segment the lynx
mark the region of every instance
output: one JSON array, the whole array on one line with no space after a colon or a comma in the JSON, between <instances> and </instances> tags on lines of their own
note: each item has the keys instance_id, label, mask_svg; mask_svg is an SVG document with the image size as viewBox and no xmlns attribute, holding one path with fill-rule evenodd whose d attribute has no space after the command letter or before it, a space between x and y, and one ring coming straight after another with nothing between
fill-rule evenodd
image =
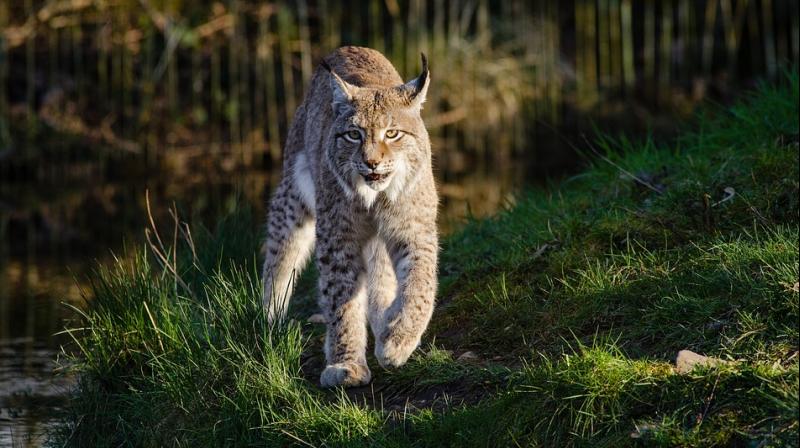
<instances>
[{"instance_id":1,"label":"lynx","mask_svg":"<svg viewBox=\"0 0 800 448\"><path fill-rule=\"evenodd\" d=\"M265 246L266 258L263 270L264 302L270 323L284 319L296 279L315 246L319 276L319 305L326 322L325 354L327 363L320 380L322 387L366 385L372 378L366 359L368 321L375 340L374 353L379 363L386 368L401 367L419 344L433 312L437 278L438 235L436 225L438 199L432 171L430 142L421 114L430 80L426 56L422 55L422 74L405 84L394 67L381 53L368 48L342 47L328 55L314 73L305 99L296 111L287 139L283 163L283 176L270 201Z\"/></svg>"}]
</instances>

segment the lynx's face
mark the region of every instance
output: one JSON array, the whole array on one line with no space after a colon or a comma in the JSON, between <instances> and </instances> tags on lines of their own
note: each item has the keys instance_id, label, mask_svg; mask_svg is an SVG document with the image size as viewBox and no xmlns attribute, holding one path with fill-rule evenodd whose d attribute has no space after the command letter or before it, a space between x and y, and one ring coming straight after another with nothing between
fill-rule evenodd
<instances>
[{"instance_id":1,"label":"lynx's face","mask_svg":"<svg viewBox=\"0 0 800 448\"><path fill-rule=\"evenodd\" d=\"M408 109L396 104L382 104L386 92L374 91L364 91L362 97L353 100L350 109L337 118L334 128L334 149L332 155L343 178L349 180L354 187L365 185L375 191L382 191L391 185L396 177L401 184L408 173L418 167L420 160L424 160L427 153L426 140L420 140L425 132L418 110Z\"/></svg>"},{"instance_id":2,"label":"lynx's face","mask_svg":"<svg viewBox=\"0 0 800 448\"><path fill-rule=\"evenodd\" d=\"M424 66L423 75L407 84L386 89L360 88L347 83L332 72L333 107L335 118L332 128L333 143L327 152L329 165L346 191L359 193L370 204L378 192L385 191L390 200L396 199L430 159L430 143L420 113L428 83L427 67Z\"/></svg>"}]
</instances>

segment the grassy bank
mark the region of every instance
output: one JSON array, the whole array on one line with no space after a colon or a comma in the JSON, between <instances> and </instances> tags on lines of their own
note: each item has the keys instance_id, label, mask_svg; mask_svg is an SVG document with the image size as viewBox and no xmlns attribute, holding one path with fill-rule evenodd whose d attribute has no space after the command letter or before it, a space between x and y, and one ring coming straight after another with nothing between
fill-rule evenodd
<instances>
[{"instance_id":1,"label":"grassy bank","mask_svg":"<svg viewBox=\"0 0 800 448\"><path fill-rule=\"evenodd\" d=\"M52 438L70 446L348 445L416 446L568 445L797 446L798 433L798 77L791 74L782 86L761 88L737 106L700 116L693 130L671 146L603 139L593 144L600 155L592 168L546 191L532 192L492 219L472 221L445 241L442 257L440 303L423 348L400 371L382 371L372 359L375 380L369 388L323 391L314 384L322 367L320 326L305 321L313 311L313 273L305 277L290 325L270 331L260 310L255 247L259 244L245 215L225 219L213 233L196 229L190 244L177 231L176 246L164 247L154 239L160 258L147 248L112 267L100 269L94 279L94 298L73 333L81 352L72 368L81 374L80 385L66 411L66 422ZM678 350L688 349L729 362L678 374L672 364Z\"/></svg>"}]
</instances>

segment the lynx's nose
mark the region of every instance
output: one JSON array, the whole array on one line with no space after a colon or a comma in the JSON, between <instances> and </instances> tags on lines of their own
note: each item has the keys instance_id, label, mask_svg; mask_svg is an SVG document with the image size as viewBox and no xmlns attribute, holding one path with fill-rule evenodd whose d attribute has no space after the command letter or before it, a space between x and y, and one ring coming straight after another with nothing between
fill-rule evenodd
<instances>
[{"instance_id":1,"label":"lynx's nose","mask_svg":"<svg viewBox=\"0 0 800 448\"><path fill-rule=\"evenodd\" d=\"M373 170L377 168L380 163L380 161L379 160L369 159L367 160L365 160L364 163L367 167Z\"/></svg>"}]
</instances>

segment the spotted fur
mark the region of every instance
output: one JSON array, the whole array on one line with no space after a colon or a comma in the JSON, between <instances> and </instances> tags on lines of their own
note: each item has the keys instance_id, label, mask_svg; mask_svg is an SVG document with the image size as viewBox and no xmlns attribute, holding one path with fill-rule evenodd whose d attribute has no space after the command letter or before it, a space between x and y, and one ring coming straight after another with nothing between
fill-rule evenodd
<instances>
[{"instance_id":1,"label":"spotted fur","mask_svg":"<svg viewBox=\"0 0 800 448\"><path fill-rule=\"evenodd\" d=\"M325 348L327 364L321 376L322 387L353 386L369 383L371 376L366 359L368 323L375 338L375 356L383 367L400 367L417 347L433 312L437 278L438 237L436 227L438 199L432 174L430 141L420 114L430 80L424 54L422 75L405 84L391 63L376 50L345 46L328 55L314 73L305 99L297 110L289 132L284 157L284 175L270 202L264 271L264 301L271 323L284 318L295 281L315 245L319 278L319 304L327 325Z\"/></svg>"}]
</instances>

